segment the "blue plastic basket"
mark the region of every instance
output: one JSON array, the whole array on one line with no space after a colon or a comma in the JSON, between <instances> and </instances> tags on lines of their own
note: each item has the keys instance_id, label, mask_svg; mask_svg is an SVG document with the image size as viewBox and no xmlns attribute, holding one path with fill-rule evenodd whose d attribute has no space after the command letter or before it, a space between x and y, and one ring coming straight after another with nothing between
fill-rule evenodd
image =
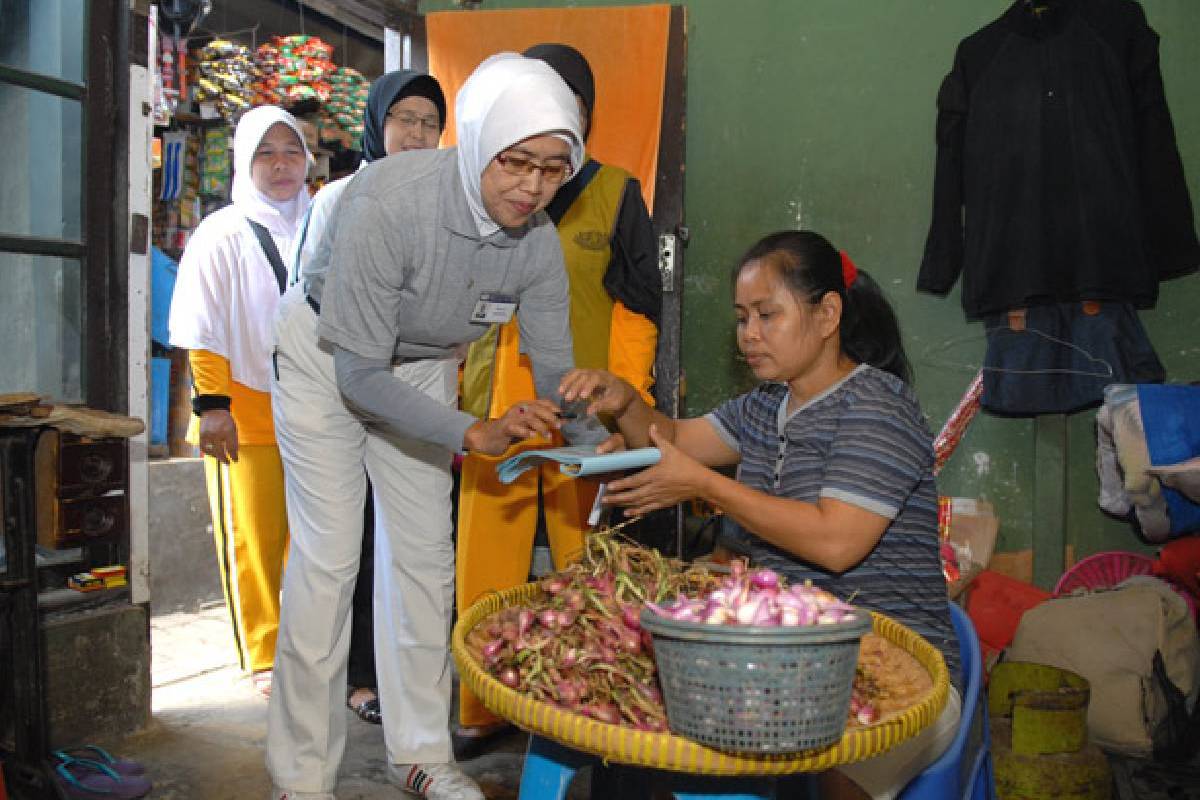
<instances>
[{"instance_id":1,"label":"blue plastic basket","mask_svg":"<svg viewBox=\"0 0 1200 800\"><path fill-rule=\"evenodd\" d=\"M860 608L851 622L807 627L755 627L677 622L644 610L641 625L653 635L655 654L670 731L711 747L731 752L764 754L789 753L826 746L839 740L845 730L861 637L871 629L871 616Z\"/></svg>"}]
</instances>

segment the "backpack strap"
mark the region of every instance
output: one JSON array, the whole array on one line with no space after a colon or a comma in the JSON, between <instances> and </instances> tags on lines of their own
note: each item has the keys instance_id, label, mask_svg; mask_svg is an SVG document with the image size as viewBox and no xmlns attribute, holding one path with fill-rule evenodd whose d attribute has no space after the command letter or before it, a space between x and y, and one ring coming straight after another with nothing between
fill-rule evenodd
<instances>
[{"instance_id":1,"label":"backpack strap","mask_svg":"<svg viewBox=\"0 0 1200 800\"><path fill-rule=\"evenodd\" d=\"M294 248L295 257L293 266L288 275L287 285L290 286L298 282L300 278L299 270L301 265L301 256L308 234L313 206L311 204L305 213L299 233L298 240Z\"/></svg>"},{"instance_id":2,"label":"backpack strap","mask_svg":"<svg viewBox=\"0 0 1200 800\"><path fill-rule=\"evenodd\" d=\"M580 172L565 185L560 188L546 208L547 213L556 226L559 223L567 211L594 177L600 168L600 163L594 159L589 159L580 170Z\"/></svg>"},{"instance_id":3,"label":"backpack strap","mask_svg":"<svg viewBox=\"0 0 1200 800\"><path fill-rule=\"evenodd\" d=\"M280 294L282 295L286 288L288 275L280 254L270 233L262 224L247 218L248 223L255 234L265 255L272 267L278 284Z\"/></svg>"}]
</instances>

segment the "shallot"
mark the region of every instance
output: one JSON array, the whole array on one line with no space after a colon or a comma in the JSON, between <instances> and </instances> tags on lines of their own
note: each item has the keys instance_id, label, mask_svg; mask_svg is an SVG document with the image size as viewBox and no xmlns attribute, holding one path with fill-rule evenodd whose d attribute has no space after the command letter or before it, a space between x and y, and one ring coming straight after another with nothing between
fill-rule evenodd
<instances>
[{"instance_id":1,"label":"shallot","mask_svg":"<svg viewBox=\"0 0 1200 800\"><path fill-rule=\"evenodd\" d=\"M625 724L644 731L666 731L666 717L652 654L652 636L641 628L640 613L646 603L663 603L683 593L704 592L716 585L716 577L702 569L690 568L651 549L618 540L612 528L588 535L579 561L541 580L541 593L522 607L504 609L476 626L468 638L483 668L507 687L558 707L609 724ZM704 607L704 602L694 601L689 613L698 614Z\"/></svg>"},{"instance_id":2,"label":"shallot","mask_svg":"<svg viewBox=\"0 0 1200 800\"><path fill-rule=\"evenodd\" d=\"M853 607L807 581L788 588L783 576L769 569L759 569L747 574L744 562L734 561L731 566L731 573L718 587L701 598L680 597L668 604L647 603L646 607L660 616L683 622L701 622L712 625L736 625L774 627L793 627L819 625L834 625L855 620L857 613Z\"/></svg>"}]
</instances>

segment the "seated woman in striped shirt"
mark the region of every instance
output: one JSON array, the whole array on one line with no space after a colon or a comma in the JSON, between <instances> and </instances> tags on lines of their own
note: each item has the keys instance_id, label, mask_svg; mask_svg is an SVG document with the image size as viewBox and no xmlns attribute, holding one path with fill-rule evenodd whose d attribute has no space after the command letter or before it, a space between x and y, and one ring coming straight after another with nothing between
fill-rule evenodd
<instances>
[{"instance_id":1,"label":"seated woman in striped shirt","mask_svg":"<svg viewBox=\"0 0 1200 800\"><path fill-rule=\"evenodd\" d=\"M560 388L564 403L590 397L589 414L612 414L628 447L656 446L663 452L659 464L609 484L605 502L624 507L630 517L699 496L724 510L727 524L718 544L797 581L807 580L855 603L888 615L917 631L942 650L956 686L959 682L958 646L952 629L938 551L937 504L931 437L909 380L910 371L895 314L876 283L818 233L787 230L767 236L748 251L733 272L738 346L761 385L699 418L674 420L648 406L630 385L603 370L575 370L565 377ZM956 730L961 704L954 690L940 719L920 736L876 758L846 767L827 781L828 796L891 797L945 750ZM737 465L737 479L730 479L713 468ZM619 447L616 437L602 447Z\"/></svg>"}]
</instances>

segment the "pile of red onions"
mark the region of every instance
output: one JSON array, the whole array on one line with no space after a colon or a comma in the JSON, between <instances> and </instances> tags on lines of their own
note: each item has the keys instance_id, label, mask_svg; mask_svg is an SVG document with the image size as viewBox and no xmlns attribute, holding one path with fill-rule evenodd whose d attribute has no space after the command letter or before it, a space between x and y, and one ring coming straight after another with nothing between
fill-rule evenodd
<instances>
[{"instance_id":1,"label":"pile of red onions","mask_svg":"<svg viewBox=\"0 0 1200 800\"><path fill-rule=\"evenodd\" d=\"M580 561L542 580L542 594L525 607L504 609L481 623L468 636L468 644L474 649L481 665L504 685L556 706L609 724L625 724L641 730L666 731L666 720L648 633L642 631L638 617L645 601L662 601L683 591L703 592L716 582L708 571L685 568L681 561L664 558L658 551L617 539L612 529L588 534Z\"/></svg>"},{"instance_id":2,"label":"pile of red onions","mask_svg":"<svg viewBox=\"0 0 1200 800\"><path fill-rule=\"evenodd\" d=\"M851 621L856 618L856 610L830 593L807 582L788 588L783 577L770 569L747 571L743 561L734 561L731 565L731 573L717 588L698 599L680 597L671 603L663 605L648 602L646 606L659 615L673 620L718 625L741 625L770 627L827 625Z\"/></svg>"}]
</instances>

